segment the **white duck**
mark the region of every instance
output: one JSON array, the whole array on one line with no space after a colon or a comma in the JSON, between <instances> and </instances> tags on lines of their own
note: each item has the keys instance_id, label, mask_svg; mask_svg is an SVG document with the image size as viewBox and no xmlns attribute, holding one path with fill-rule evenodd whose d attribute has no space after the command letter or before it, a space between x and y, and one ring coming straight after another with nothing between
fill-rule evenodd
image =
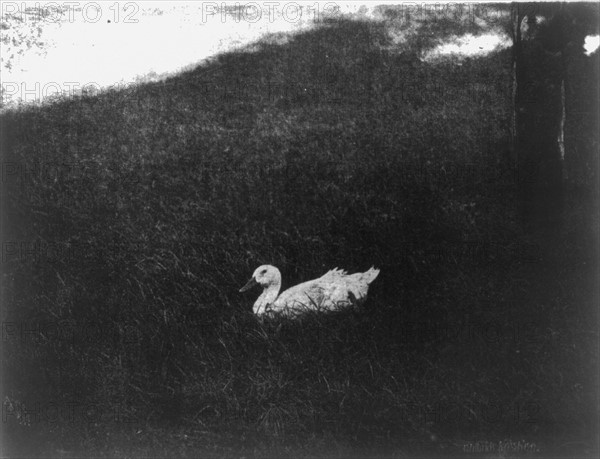
<instances>
[{"instance_id":1,"label":"white duck","mask_svg":"<svg viewBox=\"0 0 600 459\"><path fill-rule=\"evenodd\" d=\"M262 265L255 270L250 280L239 292L244 292L257 285L263 286L264 291L253 305L254 314L261 315L272 312L295 315L310 310L323 310L327 311L354 304L360 304L366 300L369 285L378 275L380 271L374 267L363 273L357 273L349 275L345 271L335 268L319 278L299 284L279 294L281 286L281 275L279 270L271 265Z\"/></svg>"}]
</instances>

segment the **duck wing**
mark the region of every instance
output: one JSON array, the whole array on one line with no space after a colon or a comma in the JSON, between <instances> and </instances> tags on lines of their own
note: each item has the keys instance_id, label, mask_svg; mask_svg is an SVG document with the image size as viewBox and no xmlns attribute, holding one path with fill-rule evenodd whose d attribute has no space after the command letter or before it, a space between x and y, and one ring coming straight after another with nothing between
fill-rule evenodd
<instances>
[{"instance_id":1,"label":"duck wing","mask_svg":"<svg viewBox=\"0 0 600 459\"><path fill-rule=\"evenodd\" d=\"M335 268L319 278L299 284L281 293L272 305L271 310L275 312L296 313L309 310L333 310L342 307L361 303L366 299L369 285L379 274L379 270L372 268L366 272L349 275L343 270Z\"/></svg>"},{"instance_id":2,"label":"duck wing","mask_svg":"<svg viewBox=\"0 0 600 459\"><path fill-rule=\"evenodd\" d=\"M369 284L375 280L380 271L377 269L372 268L363 273L356 273L351 275L347 275L342 278L345 285L345 289L348 295L349 300L353 302L360 303L364 302L366 300L368 292Z\"/></svg>"},{"instance_id":3,"label":"duck wing","mask_svg":"<svg viewBox=\"0 0 600 459\"><path fill-rule=\"evenodd\" d=\"M279 295L271 308L275 311L284 312L299 312L309 310L330 310L341 306L339 302L348 303L348 296L346 285L343 281L341 276L334 275L327 275L315 280L305 282L290 288Z\"/></svg>"},{"instance_id":4,"label":"duck wing","mask_svg":"<svg viewBox=\"0 0 600 459\"><path fill-rule=\"evenodd\" d=\"M345 276L348 282L355 284L366 284L367 287L372 282L376 279L380 271L380 270L373 267L367 271L363 273L357 273L350 275Z\"/></svg>"}]
</instances>

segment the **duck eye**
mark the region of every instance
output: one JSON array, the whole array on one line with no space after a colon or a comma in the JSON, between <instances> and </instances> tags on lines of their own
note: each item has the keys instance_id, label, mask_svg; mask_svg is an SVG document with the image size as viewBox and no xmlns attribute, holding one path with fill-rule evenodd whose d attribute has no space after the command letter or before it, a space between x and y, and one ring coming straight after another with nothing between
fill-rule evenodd
<instances>
[{"instance_id":1,"label":"duck eye","mask_svg":"<svg viewBox=\"0 0 600 459\"><path fill-rule=\"evenodd\" d=\"M260 274L266 274L267 270L268 269L263 269Z\"/></svg>"}]
</instances>

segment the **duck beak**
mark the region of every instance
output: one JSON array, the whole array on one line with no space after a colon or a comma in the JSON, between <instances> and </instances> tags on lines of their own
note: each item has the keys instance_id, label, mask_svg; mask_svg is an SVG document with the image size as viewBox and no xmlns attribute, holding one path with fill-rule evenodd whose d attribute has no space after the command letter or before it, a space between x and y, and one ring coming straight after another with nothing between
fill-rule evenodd
<instances>
[{"instance_id":1,"label":"duck beak","mask_svg":"<svg viewBox=\"0 0 600 459\"><path fill-rule=\"evenodd\" d=\"M238 291L240 292L244 292L250 289L256 285L258 285L258 282L253 278L252 278Z\"/></svg>"}]
</instances>

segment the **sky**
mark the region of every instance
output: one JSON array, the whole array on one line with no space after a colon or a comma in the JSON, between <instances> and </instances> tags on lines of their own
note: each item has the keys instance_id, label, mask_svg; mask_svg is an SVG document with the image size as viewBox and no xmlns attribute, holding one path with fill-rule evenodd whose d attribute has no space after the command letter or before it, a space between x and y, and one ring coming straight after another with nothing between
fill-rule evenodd
<instances>
[{"instance_id":1,"label":"sky","mask_svg":"<svg viewBox=\"0 0 600 459\"><path fill-rule=\"evenodd\" d=\"M75 6L58 11L50 5L66 5L66 3L22 2L6 2L2 3L2 34L10 38L16 37L17 41L2 44L2 63L0 76L3 90L3 105L8 106L19 101L34 102L43 101L56 92L67 93L80 92L83 87L99 89L120 85L159 79L199 64L217 54L246 46L266 35L278 32L294 34L315 26L314 20L333 14L347 14L368 19L377 19L373 11L375 3L353 2L348 3L319 2L303 3L301 9L296 2L238 2L246 7L241 16L228 14L218 8L223 2L77 2ZM482 55L500 47L511 46L508 38L494 32L479 36L467 35L454 37L427 53L425 60L448 54L463 55ZM599 36L586 39L588 52L599 47Z\"/></svg>"},{"instance_id":2,"label":"sky","mask_svg":"<svg viewBox=\"0 0 600 459\"><path fill-rule=\"evenodd\" d=\"M35 35L39 26L41 45L28 48L26 43L8 50L3 44L2 59L14 54L10 69L2 68L2 81L13 92L16 84L23 83L32 92L38 84L41 98L54 90L88 86L103 88L119 83L130 83L149 75L171 74L191 65L195 65L216 54L243 46L268 33L281 32L293 33L312 27L312 22L301 17L296 19L292 10L286 11L289 21L284 19L282 14L262 17L256 20L250 11L246 20L236 21L233 17L214 14L210 2L203 10L201 3L167 2L122 3L119 11L111 8L111 3L98 4L100 9L95 8L55 14L39 21L39 14L23 14L24 21L12 21L11 27L23 29L18 35ZM21 90L14 94L15 99L24 98Z\"/></svg>"}]
</instances>

